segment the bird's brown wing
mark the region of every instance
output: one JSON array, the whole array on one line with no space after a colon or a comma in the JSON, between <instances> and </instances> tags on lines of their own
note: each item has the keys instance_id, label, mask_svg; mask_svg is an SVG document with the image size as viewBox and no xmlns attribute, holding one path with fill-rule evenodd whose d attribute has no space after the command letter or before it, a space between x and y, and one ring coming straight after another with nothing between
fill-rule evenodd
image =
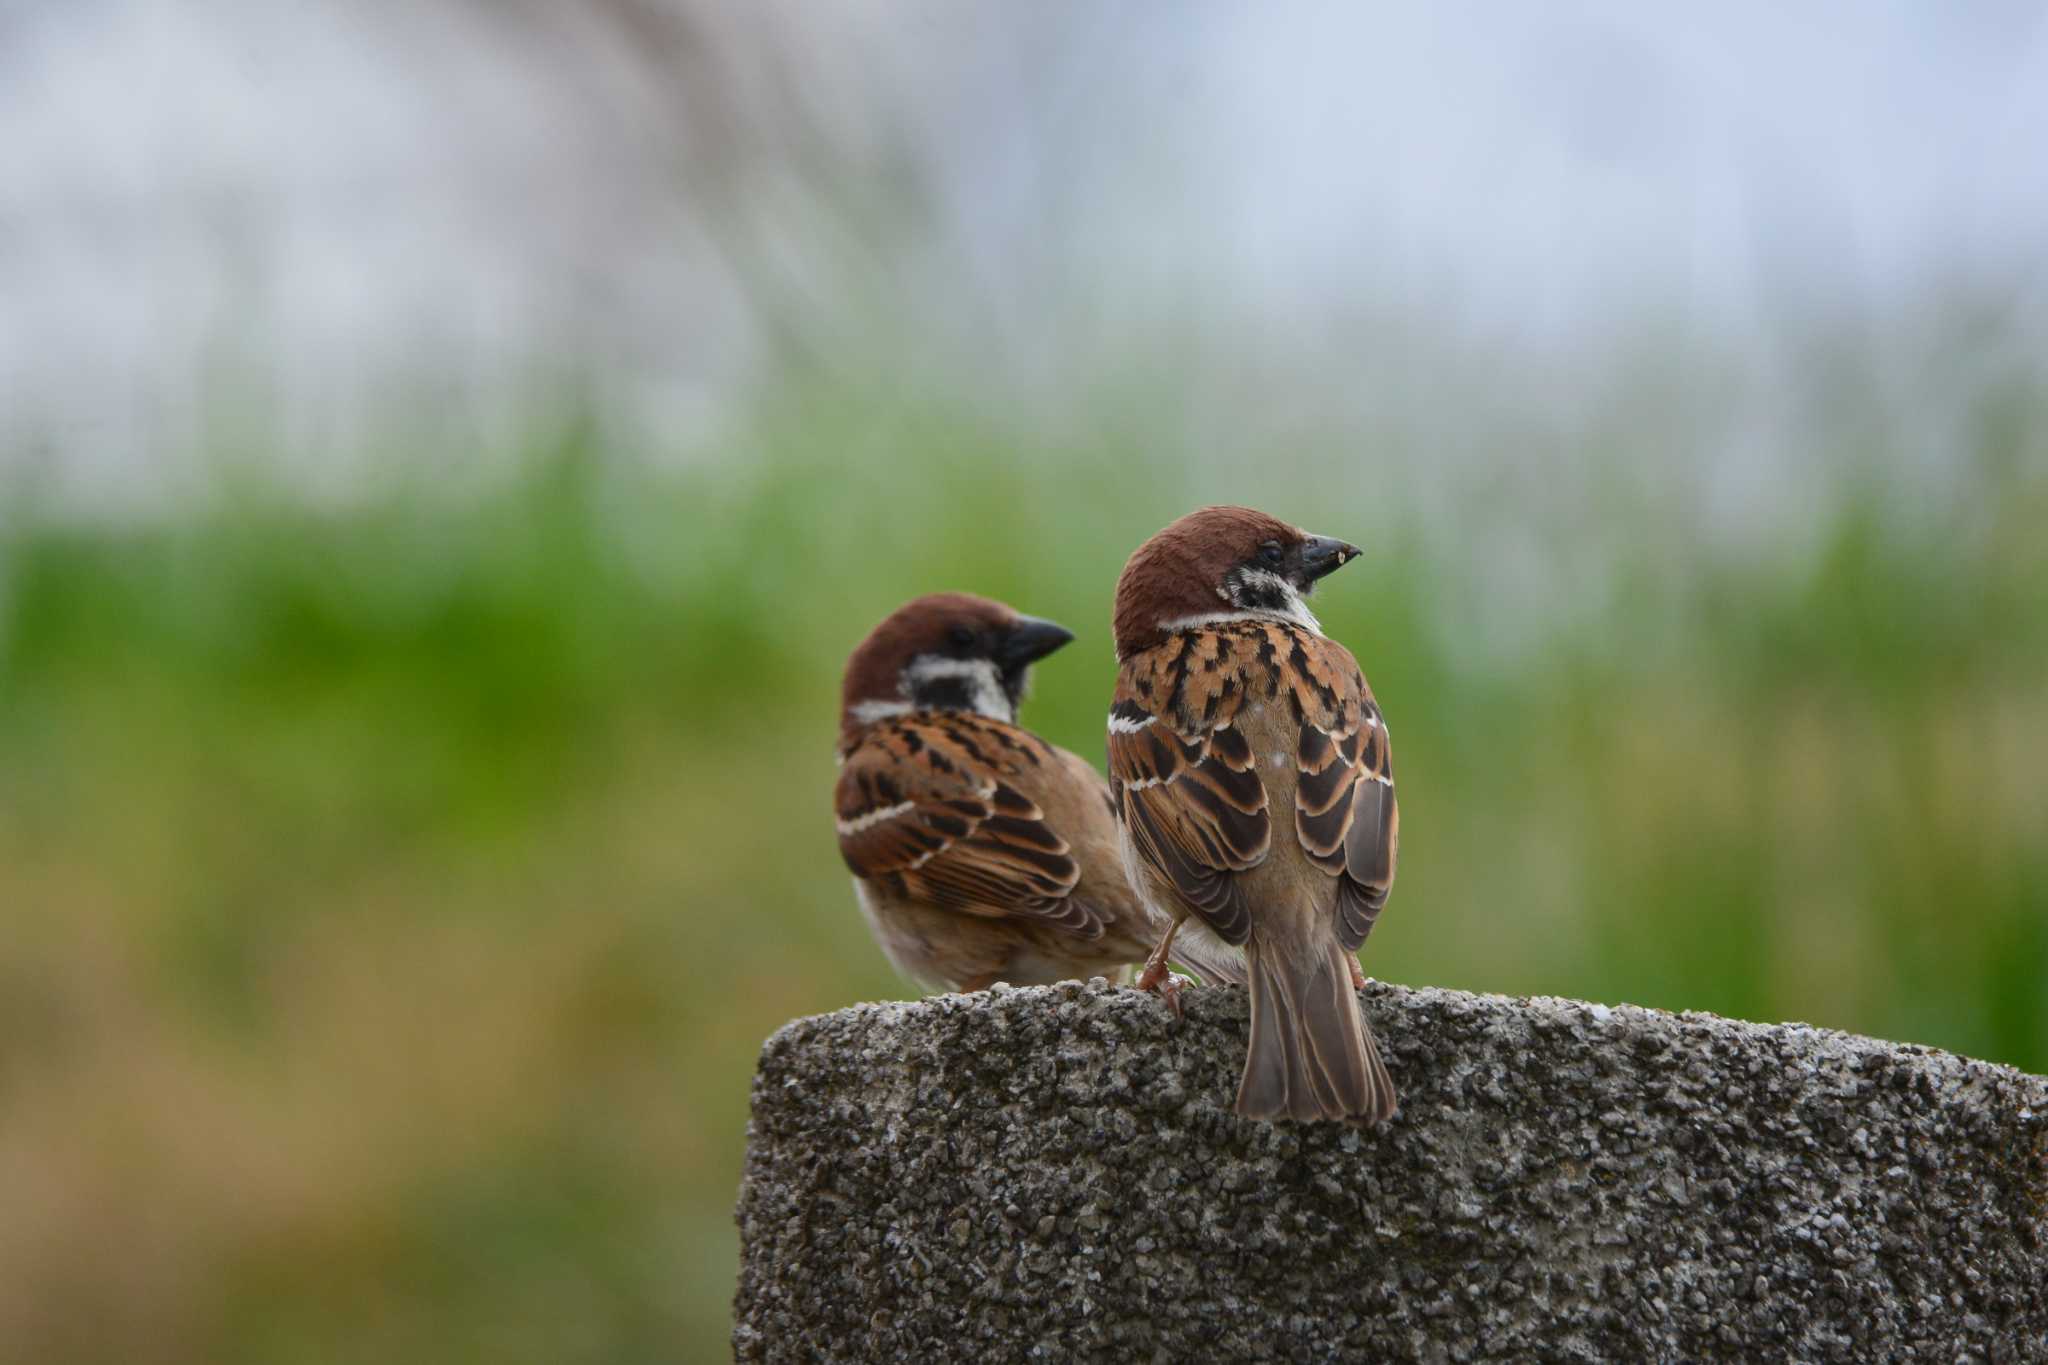
<instances>
[{"instance_id":1,"label":"bird's brown wing","mask_svg":"<svg viewBox=\"0 0 2048 1365\"><path fill-rule=\"evenodd\" d=\"M1292 671L1304 681L1294 689L1301 723L1297 748L1296 833L1310 859L1339 878L1337 930L1344 947L1354 952L1363 944L1388 898L1394 878L1398 838L1398 816L1389 743L1384 720L1351 654L1332 640L1309 641Z\"/></svg>"},{"instance_id":2,"label":"bird's brown wing","mask_svg":"<svg viewBox=\"0 0 2048 1365\"><path fill-rule=\"evenodd\" d=\"M1025 916L1093 940L1104 933L1103 914L1073 896L1081 872L1068 844L1029 793L1040 782L1059 773L1054 750L1024 730L984 717L946 713L893 719L871 728L844 758L834 800L841 856L856 875L891 887L912 898L980 917Z\"/></svg>"},{"instance_id":3,"label":"bird's brown wing","mask_svg":"<svg viewBox=\"0 0 2048 1365\"><path fill-rule=\"evenodd\" d=\"M1233 639L1211 632L1181 633L1124 663L1109 718L1108 753L1112 797L1140 856L1225 943L1243 944L1251 931L1251 914L1234 874L1256 866L1268 855L1271 835L1266 789L1257 772L1254 751L1234 722L1249 686Z\"/></svg>"}]
</instances>

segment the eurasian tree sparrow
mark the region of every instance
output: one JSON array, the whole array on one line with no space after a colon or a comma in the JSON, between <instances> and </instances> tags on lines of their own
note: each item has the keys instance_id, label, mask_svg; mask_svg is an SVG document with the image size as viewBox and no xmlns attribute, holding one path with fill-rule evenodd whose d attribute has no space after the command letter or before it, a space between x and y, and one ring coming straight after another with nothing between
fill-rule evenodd
<instances>
[{"instance_id":1,"label":"eurasian tree sparrow","mask_svg":"<svg viewBox=\"0 0 2048 1365\"><path fill-rule=\"evenodd\" d=\"M1129 886L1105 781L1092 765L1015 724L1030 665L1074 638L1066 628L1019 614L1001 603L965 594L938 594L914 599L881 622L851 655L844 678L835 803L839 844L873 935L897 970L925 986L969 992L1003 980L1021 986L1115 972L1140 959L1165 922L1151 914Z\"/></svg>"},{"instance_id":2,"label":"eurasian tree sparrow","mask_svg":"<svg viewBox=\"0 0 2048 1365\"><path fill-rule=\"evenodd\" d=\"M1359 554L1350 544L1310 534L1250 508L1211 506L1159 531L1130 557L1117 584L1114 624L1120 671L1108 722L1110 789L1127 842L1133 880L1173 921L1138 982L1151 989L1169 985L1166 966L1176 932L1186 929L1177 959L1225 976L1233 964L1249 980L1252 1031L1236 1111L1253 1118L1384 1120L1397 1110L1396 1094L1354 993L1363 982L1355 957L1386 901L1395 875L1398 817L1385 721L1352 654L1325 635L1304 601L1317 581Z\"/></svg>"}]
</instances>

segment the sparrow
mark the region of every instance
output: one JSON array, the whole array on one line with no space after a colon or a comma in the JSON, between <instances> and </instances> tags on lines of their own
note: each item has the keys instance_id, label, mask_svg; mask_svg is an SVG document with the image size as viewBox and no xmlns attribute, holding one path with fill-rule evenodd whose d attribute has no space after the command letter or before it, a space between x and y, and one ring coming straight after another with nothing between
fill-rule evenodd
<instances>
[{"instance_id":1,"label":"sparrow","mask_svg":"<svg viewBox=\"0 0 2048 1365\"><path fill-rule=\"evenodd\" d=\"M1208 507L1177 520L1135 550L1116 584L1114 624L1119 673L1108 721L1109 782L1134 882L1171 920L1137 983L1173 996L1168 957L1249 985L1252 1029L1235 1112L1253 1118L1385 1120L1397 1110L1396 1092L1356 999L1364 980L1355 957L1387 901L1395 875L1399 823L1386 722L1353 655L1325 635L1305 601L1318 581L1359 554L1350 543L1313 535L1249 507Z\"/></svg>"},{"instance_id":2,"label":"sparrow","mask_svg":"<svg viewBox=\"0 0 2048 1365\"><path fill-rule=\"evenodd\" d=\"M948 593L915 598L879 623L852 653L844 675L835 802L837 841L877 945L902 974L929 988L972 992L1002 981L1022 986L1115 973L1141 959L1162 925L1128 883L1106 783L1093 765L1016 725L1031 665L1072 640L1071 631L980 596Z\"/></svg>"}]
</instances>

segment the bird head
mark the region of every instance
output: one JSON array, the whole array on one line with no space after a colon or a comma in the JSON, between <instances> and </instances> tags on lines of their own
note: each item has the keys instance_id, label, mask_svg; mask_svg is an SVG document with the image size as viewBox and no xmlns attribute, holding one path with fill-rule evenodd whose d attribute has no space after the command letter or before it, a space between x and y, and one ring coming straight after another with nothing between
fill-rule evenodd
<instances>
[{"instance_id":1,"label":"bird head","mask_svg":"<svg viewBox=\"0 0 2048 1365\"><path fill-rule=\"evenodd\" d=\"M1030 665L1074 639L1071 632L1055 623L1021 614L1003 603L968 594L943 593L914 598L881 621L851 654L844 676L842 726L847 729L913 710L967 710L1011 723L1028 686Z\"/></svg>"},{"instance_id":2,"label":"bird head","mask_svg":"<svg viewBox=\"0 0 2048 1365\"><path fill-rule=\"evenodd\" d=\"M1132 554L1117 582L1114 621L1118 658L1127 658L1179 630L1236 620L1265 619L1287 622L1320 632L1320 625L1305 603L1317 582L1361 553L1350 543L1312 534L1252 508L1216 505L1191 512L1154 535Z\"/></svg>"}]
</instances>

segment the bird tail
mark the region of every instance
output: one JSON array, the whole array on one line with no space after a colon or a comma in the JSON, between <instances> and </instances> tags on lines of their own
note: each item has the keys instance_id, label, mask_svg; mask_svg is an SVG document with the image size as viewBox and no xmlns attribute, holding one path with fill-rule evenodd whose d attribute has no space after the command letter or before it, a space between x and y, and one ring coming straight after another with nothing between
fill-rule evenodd
<instances>
[{"instance_id":1,"label":"bird tail","mask_svg":"<svg viewBox=\"0 0 2048 1365\"><path fill-rule=\"evenodd\" d=\"M1353 1119L1375 1124L1394 1115L1398 1103L1395 1089L1359 1007L1346 952L1334 939L1304 952L1288 952L1294 945L1282 942L1259 944L1256 933L1246 945L1251 1007L1251 1029L1247 1060L1236 1102L1236 1113L1249 1118Z\"/></svg>"}]
</instances>

